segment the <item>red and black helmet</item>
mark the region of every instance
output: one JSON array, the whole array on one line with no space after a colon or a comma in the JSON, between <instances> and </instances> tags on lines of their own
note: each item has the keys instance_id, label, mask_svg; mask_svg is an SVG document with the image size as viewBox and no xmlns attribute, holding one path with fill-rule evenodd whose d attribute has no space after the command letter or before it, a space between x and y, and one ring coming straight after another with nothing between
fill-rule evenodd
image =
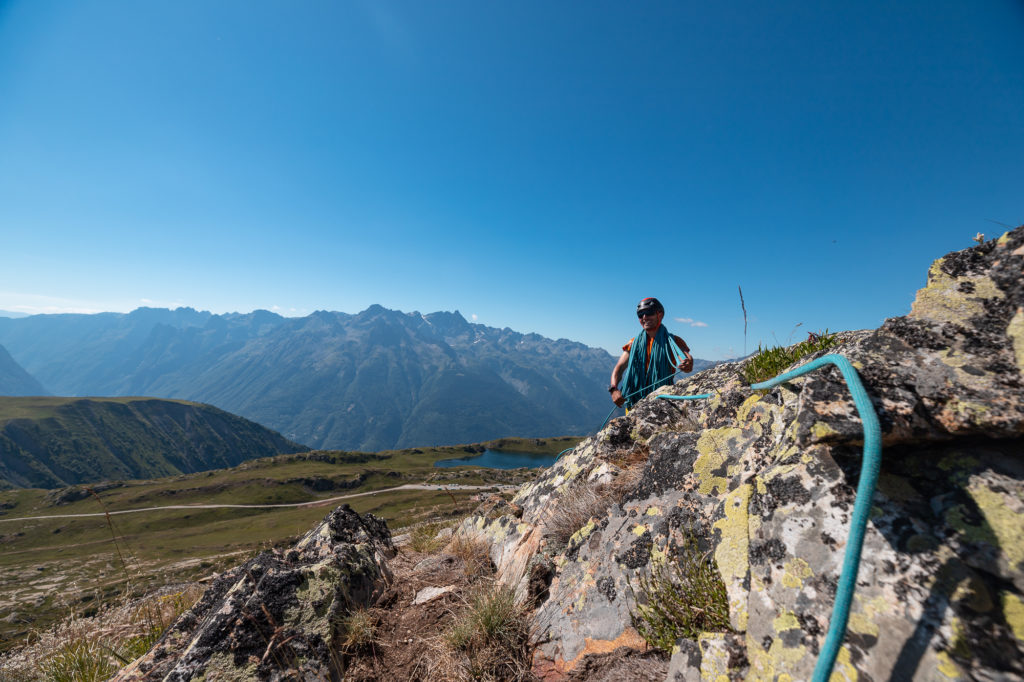
<instances>
[{"instance_id":1,"label":"red and black helmet","mask_svg":"<svg viewBox=\"0 0 1024 682\"><path fill-rule=\"evenodd\" d=\"M637 306L637 315L646 312L659 312L664 313L664 308L658 299L651 297L641 299Z\"/></svg>"}]
</instances>

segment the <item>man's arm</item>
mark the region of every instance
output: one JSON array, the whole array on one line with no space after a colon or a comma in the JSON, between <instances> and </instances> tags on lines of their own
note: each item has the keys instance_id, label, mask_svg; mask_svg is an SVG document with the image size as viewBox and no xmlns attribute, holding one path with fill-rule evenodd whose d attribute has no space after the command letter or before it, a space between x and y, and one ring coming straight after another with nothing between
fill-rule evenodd
<instances>
[{"instance_id":1,"label":"man's arm","mask_svg":"<svg viewBox=\"0 0 1024 682\"><path fill-rule=\"evenodd\" d=\"M611 392L611 398L616 405L621 407L625 403L625 398L619 389L617 388L628 363L630 352L624 351L620 357L612 371L610 387L616 387Z\"/></svg>"},{"instance_id":2,"label":"man's arm","mask_svg":"<svg viewBox=\"0 0 1024 682\"><path fill-rule=\"evenodd\" d=\"M688 372L692 371L693 367L693 359L688 346L684 340L680 337L673 335L676 344L685 355L685 359L681 361L678 367L681 371Z\"/></svg>"}]
</instances>

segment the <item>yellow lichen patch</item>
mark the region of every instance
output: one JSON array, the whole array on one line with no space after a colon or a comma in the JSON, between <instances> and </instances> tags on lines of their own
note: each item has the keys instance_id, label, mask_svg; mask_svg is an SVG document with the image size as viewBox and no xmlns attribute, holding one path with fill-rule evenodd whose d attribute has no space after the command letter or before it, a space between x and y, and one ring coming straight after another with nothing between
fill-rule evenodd
<instances>
[{"instance_id":1,"label":"yellow lichen patch","mask_svg":"<svg viewBox=\"0 0 1024 682\"><path fill-rule=\"evenodd\" d=\"M954 679L961 677L960 671L959 667L955 664L950 656L944 651L939 651L936 655L938 662L937 668L939 672L947 678Z\"/></svg>"},{"instance_id":2,"label":"yellow lichen patch","mask_svg":"<svg viewBox=\"0 0 1024 682\"><path fill-rule=\"evenodd\" d=\"M746 631L748 618L747 597L743 584L749 571L748 555L749 549L748 520L748 506L752 491L751 485L744 484L728 495L724 502L725 517L717 521L713 526L721 531L721 541L715 551L715 560L729 597L730 621L735 630Z\"/></svg>"},{"instance_id":3,"label":"yellow lichen patch","mask_svg":"<svg viewBox=\"0 0 1024 682\"><path fill-rule=\"evenodd\" d=\"M737 411L737 422L743 423L742 422L746 421L752 408L754 408L760 401L760 396L753 394L746 399L739 407Z\"/></svg>"},{"instance_id":4,"label":"yellow lichen patch","mask_svg":"<svg viewBox=\"0 0 1024 682\"><path fill-rule=\"evenodd\" d=\"M797 629L801 628L799 622L795 614L791 611L785 611L773 620L773 627L776 633L780 633L787 630Z\"/></svg>"},{"instance_id":5,"label":"yellow lichen patch","mask_svg":"<svg viewBox=\"0 0 1024 682\"><path fill-rule=\"evenodd\" d=\"M984 582L975 574L959 582L954 590L951 599L955 602L963 603L977 613L985 613L992 610L994 604L988 589Z\"/></svg>"},{"instance_id":6,"label":"yellow lichen patch","mask_svg":"<svg viewBox=\"0 0 1024 682\"><path fill-rule=\"evenodd\" d=\"M821 421L815 423L810 427L810 432L815 442L816 441L820 441L839 434L839 432L826 423Z\"/></svg>"},{"instance_id":7,"label":"yellow lichen patch","mask_svg":"<svg viewBox=\"0 0 1024 682\"><path fill-rule=\"evenodd\" d=\"M983 299L1004 298L1003 293L989 277L983 276L954 278L946 274L941 268L943 259L939 259L930 267L927 286L918 291L910 313L907 317L937 321L960 323L972 317L983 315L985 311ZM973 291L969 294L959 290L959 285L963 282L970 282L973 286Z\"/></svg>"},{"instance_id":8,"label":"yellow lichen patch","mask_svg":"<svg viewBox=\"0 0 1024 682\"><path fill-rule=\"evenodd\" d=\"M713 680L717 682L723 679L728 682L729 678L729 654L724 646L724 639L719 635L701 633L698 638L698 642L701 652L700 674L702 680Z\"/></svg>"},{"instance_id":9,"label":"yellow lichen patch","mask_svg":"<svg viewBox=\"0 0 1024 682\"><path fill-rule=\"evenodd\" d=\"M632 533L638 536L641 536L650 529L644 524L636 524L632 529Z\"/></svg>"},{"instance_id":10,"label":"yellow lichen patch","mask_svg":"<svg viewBox=\"0 0 1024 682\"><path fill-rule=\"evenodd\" d=\"M573 533L568 542L570 543L578 543L590 535L596 527L596 524L593 518L582 527Z\"/></svg>"},{"instance_id":11,"label":"yellow lichen patch","mask_svg":"<svg viewBox=\"0 0 1024 682\"><path fill-rule=\"evenodd\" d=\"M650 516L656 516L662 513L660 509L656 506L651 506L646 510L645 515Z\"/></svg>"},{"instance_id":12,"label":"yellow lichen patch","mask_svg":"<svg viewBox=\"0 0 1024 682\"><path fill-rule=\"evenodd\" d=\"M877 637L880 633L879 626L871 620L865 614L859 613L853 613L849 615L848 626L848 630L855 633L871 635Z\"/></svg>"},{"instance_id":13,"label":"yellow lichen patch","mask_svg":"<svg viewBox=\"0 0 1024 682\"><path fill-rule=\"evenodd\" d=\"M782 578L782 582L784 586L797 589L802 589L804 580L813 576L813 571L807 562L803 558L795 557L787 561L784 567L784 573Z\"/></svg>"},{"instance_id":14,"label":"yellow lichen patch","mask_svg":"<svg viewBox=\"0 0 1024 682\"><path fill-rule=\"evenodd\" d=\"M968 488L969 493L983 514L988 525L996 537L998 545L1008 558L1011 568L1024 564L1024 514L1009 505L1003 495L990 489L978 480L974 480Z\"/></svg>"},{"instance_id":15,"label":"yellow lichen patch","mask_svg":"<svg viewBox=\"0 0 1024 682\"><path fill-rule=\"evenodd\" d=\"M952 654L962 658L970 658L972 654L970 646L967 641L966 636L966 629L962 621L954 615L951 619L950 626L953 635L952 642Z\"/></svg>"},{"instance_id":16,"label":"yellow lichen patch","mask_svg":"<svg viewBox=\"0 0 1024 682\"><path fill-rule=\"evenodd\" d=\"M761 643L752 639L752 635L748 632L746 638L747 649L750 667L746 680L775 680L794 679L791 672L797 664L801 662L807 654L806 646L800 646L793 648L786 647L781 637L776 637L766 652Z\"/></svg>"},{"instance_id":17,"label":"yellow lichen patch","mask_svg":"<svg viewBox=\"0 0 1024 682\"><path fill-rule=\"evenodd\" d=\"M1001 599L1004 616L1015 638L1020 641L1024 642L1024 602L1021 597L1008 591L1001 592Z\"/></svg>"},{"instance_id":18,"label":"yellow lichen patch","mask_svg":"<svg viewBox=\"0 0 1024 682\"><path fill-rule=\"evenodd\" d=\"M737 428L725 427L725 428L706 430L702 433L697 443L698 456L694 462L693 471L699 475L699 493L706 494L722 493L726 491L728 483L727 478L713 474L725 463L727 455L723 448L728 439L741 436L742 432Z\"/></svg>"},{"instance_id":19,"label":"yellow lichen patch","mask_svg":"<svg viewBox=\"0 0 1024 682\"><path fill-rule=\"evenodd\" d=\"M1011 320L1007 328L1007 335L1011 340L1018 369L1024 373L1024 308L1018 308L1015 315Z\"/></svg>"},{"instance_id":20,"label":"yellow lichen patch","mask_svg":"<svg viewBox=\"0 0 1024 682\"><path fill-rule=\"evenodd\" d=\"M851 654L848 646L842 646L838 652L833 669L832 673L829 678L829 682L855 682L858 678L858 674L851 661Z\"/></svg>"}]
</instances>

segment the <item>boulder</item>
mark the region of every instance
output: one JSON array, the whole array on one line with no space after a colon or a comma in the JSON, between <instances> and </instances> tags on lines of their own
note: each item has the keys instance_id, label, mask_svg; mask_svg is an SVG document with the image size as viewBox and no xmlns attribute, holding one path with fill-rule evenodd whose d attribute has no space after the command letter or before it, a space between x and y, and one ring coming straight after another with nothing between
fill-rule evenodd
<instances>
[{"instance_id":1,"label":"boulder","mask_svg":"<svg viewBox=\"0 0 1024 682\"><path fill-rule=\"evenodd\" d=\"M861 467L863 433L850 393L836 367L821 369L767 391L753 392L741 377L742 362L719 365L657 392L681 395L711 393L704 401L671 401L649 396L522 489L513 501L520 515L482 515L466 520L457 532L488 541L499 576L527 600L537 555L545 555L555 568L535 614L536 672L547 679L564 679L621 647L646 648L636 624L638 579L674 561L681 548L694 546L713 563L724 583L729 623L719 631L693 632L670 662L670 679L809 679L828 629ZM936 260L908 315L888 320L878 329L842 333L837 346L797 361L800 365L828 352L843 354L857 368L881 423L884 449L849 621L832 680L1020 679L1024 674L1024 339L1024 230L1023 226L996 240ZM552 518L566 515L582 480L611 495L611 505L583 522L565 545L557 546L548 530Z\"/></svg>"},{"instance_id":2,"label":"boulder","mask_svg":"<svg viewBox=\"0 0 1024 682\"><path fill-rule=\"evenodd\" d=\"M386 560L394 551L386 524L369 514L362 517L345 504L332 511L291 549L265 552L216 579L196 605L177 620L147 654L123 670L113 679L122 682L135 681L236 680L337 679L343 672L336 639L344 634L344 619L352 609L367 605L388 579Z\"/></svg>"}]
</instances>

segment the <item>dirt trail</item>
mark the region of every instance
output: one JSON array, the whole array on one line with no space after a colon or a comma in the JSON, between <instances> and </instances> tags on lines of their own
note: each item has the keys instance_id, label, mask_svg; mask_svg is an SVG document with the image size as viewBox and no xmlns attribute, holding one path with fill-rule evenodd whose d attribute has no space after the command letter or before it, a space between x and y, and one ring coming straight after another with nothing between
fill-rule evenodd
<instances>
[{"instance_id":1,"label":"dirt trail","mask_svg":"<svg viewBox=\"0 0 1024 682\"><path fill-rule=\"evenodd\" d=\"M429 490L450 491L467 490L514 489L518 486L501 484L483 485L439 484L405 484L399 486L298 503L264 504L206 504L170 505L104 512L90 513L0 518L0 523L16 521L95 517L102 517L108 515L115 515L167 510L234 508L287 508L325 506L341 500L400 490Z\"/></svg>"}]
</instances>

